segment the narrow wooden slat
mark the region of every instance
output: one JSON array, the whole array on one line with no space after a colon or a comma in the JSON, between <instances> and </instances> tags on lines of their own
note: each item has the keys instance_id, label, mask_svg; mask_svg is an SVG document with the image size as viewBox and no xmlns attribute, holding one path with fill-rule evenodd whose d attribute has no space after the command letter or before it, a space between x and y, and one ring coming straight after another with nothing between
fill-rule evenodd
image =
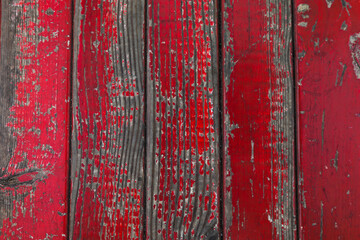
<instances>
[{"instance_id":1,"label":"narrow wooden slat","mask_svg":"<svg viewBox=\"0 0 360 240\"><path fill-rule=\"evenodd\" d=\"M219 136L218 101L217 22L217 8L214 0L149 0L148 11L148 49L147 94L147 165L146 180L147 184L146 199L146 207L147 239L219 239L219 233Z\"/></svg>"},{"instance_id":2,"label":"narrow wooden slat","mask_svg":"<svg viewBox=\"0 0 360 240\"><path fill-rule=\"evenodd\" d=\"M66 230L68 155L68 136L70 65L71 1L40 1L2 0L1 11L1 27L0 106L0 239L44 239L48 238L65 239Z\"/></svg>"},{"instance_id":3,"label":"narrow wooden slat","mask_svg":"<svg viewBox=\"0 0 360 240\"><path fill-rule=\"evenodd\" d=\"M359 16L360 8L360 2L348 0L336 1L330 0L322 1L296 0L296 46L298 66L297 84L298 94L299 149L300 215L300 239L360 239L360 184L358 179L360 175L360 104L360 20Z\"/></svg>"},{"instance_id":4,"label":"narrow wooden slat","mask_svg":"<svg viewBox=\"0 0 360 240\"><path fill-rule=\"evenodd\" d=\"M223 46L224 136L224 169L225 239L295 239L296 229L295 218L294 131L294 97L292 71L291 1L287 0L234 1L230 0L223 0L223 28L222 37Z\"/></svg>"},{"instance_id":5,"label":"narrow wooden slat","mask_svg":"<svg viewBox=\"0 0 360 240\"><path fill-rule=\"evenodd\" d=\"M144 143L144 66L143 54L144 0L93 0L78 0L75 7L74 40L73 130L72 141L72 184L70 228L70 239L139 239L142 231L142 198Z\"/></svg>"}]
</instances>

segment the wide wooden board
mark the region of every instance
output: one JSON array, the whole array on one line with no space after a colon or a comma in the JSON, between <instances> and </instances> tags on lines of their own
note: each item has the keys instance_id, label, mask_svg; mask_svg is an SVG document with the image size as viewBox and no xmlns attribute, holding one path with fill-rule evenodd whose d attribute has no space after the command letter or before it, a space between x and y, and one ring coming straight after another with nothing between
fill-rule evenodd
<instances>
[{"instance_id":1,"label":"wide wooden board","mask_svg":"<svg viewBox=\"0 0 360 240\"><path fill-rule=\"evenodd\" d=\"M292 65L291 1L287 0L253 1L241 0L237 1L229 0L222 0L223 11L222 22L223 69L224 147L224 222L225 228L224 239L295 239L296 231L295 217L296 213L295 196L294 139L294 99Z\"/></svg>"},{"instance_id":2,"label":"wide wooden board","mask_svg":"<svg viewBox=\"0 0 360 240\"><path fill-rule=\"evenodd\" d=\"M360 183L358 179L360 175L360 67L360 2L348 0L327 0L321 1L295 0L296 19L295 23L296 31L297 72L298 110L298 125L299 147L298 155L299 165L299 181L300 239L360 239Z\"/></svg>"},{"instance_id":3,"label":"wide wooden board","mask_svg":"<svg viewBox=\"0 0 360 240\"><path fill-rule=\"evenodd\" d=\"M68 140L70 74L71 54L70 44L71 32L71 1L66 0L62 1L49 0L45 2L37 0L28 1L16 0L1 0L1 26L0 107L0 239L66 239L67 223L67 202L69 139Z\"/></svg>"}]
</instances>

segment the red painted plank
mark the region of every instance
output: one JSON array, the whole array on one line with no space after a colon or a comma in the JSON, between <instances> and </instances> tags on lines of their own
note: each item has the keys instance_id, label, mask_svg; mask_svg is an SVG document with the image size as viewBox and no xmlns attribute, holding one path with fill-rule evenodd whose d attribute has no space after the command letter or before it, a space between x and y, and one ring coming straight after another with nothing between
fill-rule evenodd
<instances>
[{"instance_id":1,"label":"red painted plank","mask_svg":"<svg viewBox=\"0 0 360 240\"><path fill-rule=\"evenodd\" d=\"M294 126L293 89L291 45L291 1L286 0L280 1L275 0L245 1L222 0L224 12L223 21L223 37L224 117L224 169L225 239L295 239L296 226L295 221L294 158Z\"/></svg>"},{"instance_id":2,"label":"red painted plank","mask_svg":"<svg viewBox=\"0 0 360 240\"><path fill-rule=\"evenodd\" d=\"M299 141L299 151L300 213L301 223L300 239L360 239L360 184L358 180L360 173L360 120L359 116L360 110L360 70L359 66L360 56L360 2L347 0L336 1L332 0L320 1L296 0L296 46L298 63L297 70Z\"/></svg>"},{"instance_id":3,"label":"red painted plank","mask_svg":"<svg viewBox=\"0 0 360 240\"><path fill-rule=\"evenodd\" d=\"M71 1L39 1L3 0L1 14L1 47L0 114L0 231L1 239L65 239L66 230L67 208L68 136L70 65Z\"/></svg>"},{"instance_id":4,"label":"red painted plank","mask_svg":"<svg viewBox=\"0 0 360 240\"><path fill-rule=\"evenodd\" d=\"M72 187L70 225L70 239L139 239L142 232L142 203L144 136L144 84L143 35L144 1L96 0L92 1L78 0L76 4L76 11L74 27L74 71L73 106L74 124L72 141Z\"/></svg>"},{"instance_id":5,"label":"red painted plank","mask_svg":"<svg viewBox=\"0 0 360 240\"><path fill-rule=\"evenodd\" d=\"M148 52L147 107L147 174L146 208L147 239L218 239L220 231L218 222L219 216L219 145L218 92L217 29L217 11L216 2L212 0L196 0L192 1L176 0L150 0L148 8Z\"/></svg>"}]
</instances>

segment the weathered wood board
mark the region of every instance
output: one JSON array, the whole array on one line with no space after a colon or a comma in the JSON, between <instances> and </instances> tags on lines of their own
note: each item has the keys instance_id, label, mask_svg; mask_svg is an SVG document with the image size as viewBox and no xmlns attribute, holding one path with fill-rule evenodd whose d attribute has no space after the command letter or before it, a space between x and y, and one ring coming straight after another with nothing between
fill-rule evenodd
<instances>
[{"instance_id":1,"label":"weathered wood board","mask_svg":"<svg viewBox=\"0 0 360 240\"><path fill-rule=\"evenodd\" d=\"M297 55L298 125L299 147L298 153L300 190L299 195L300 223L300 239L360 239L360 183L358 179L360 175L360 103L360 20L359 16L360 8L360 2L348 0L327 0L321 1L297 0L295 8L296 14L296 49Z\"/></svg>"},{"instance_id":2,"label":"weathered wood board","mask_svg":"<svg viewBox=\"0 0 360 240\"><path fill-rule=\"evenodd\" d=\"M65 239L67 226L67 200L69 143L68 138L70 74L71 56L70 46L71 30L71 1L66 0L60 1L49 0L45 2L37 0L28 1L14 0L1 0L1 31L0 100L0 239Z\"/></svg>"},{"instance_id":3,"label":"weathered wood board","mask_svg":"<svg viewBox=\"0 0 360 240\"><path fill-rule=\"evenodd\" d=\"M75 7L74 38L74 67L72 156L71 161L72 173L71 177L72 183L70 222L70 239L140 239L142 232L142 201L144 142L144 64L143 53L144 41L143 37L144 25L144 1L123 1L117 0L97 1L78 0Z\"/></svg>"},{"instance_id":4,"label":"weathered wood board","mask_svg":"<svg viewBox=\"0 0 360 240\"><path fill-rule=\"evenodd\" d=\"M219 194L219 160L220 156L219 147L219 111L218 70L217 9L216 2L212 0L195 0L191 1L175 0L149 0L147 12L148 17L147 94L147 115L146 122L147 126L146 153L146 229L147 239L216 239L220 237L221 229L219 222L220 201Z\"/></svg>"},{"instance_id":5,"label":"weathered wood board","mask_svg":"<svg viewBox=\"0 0 360 240\"><path fill-rule=\"evenodd\" d=\"M223 0L223 22L222 30L223 61L224 155L224 203L225 239L295 239L296 232L295 217L296 212L295 197L294 138L294 99L292 65L291 1L287 0L234 1L230 0Z\"/></svg>"}]
</instances>

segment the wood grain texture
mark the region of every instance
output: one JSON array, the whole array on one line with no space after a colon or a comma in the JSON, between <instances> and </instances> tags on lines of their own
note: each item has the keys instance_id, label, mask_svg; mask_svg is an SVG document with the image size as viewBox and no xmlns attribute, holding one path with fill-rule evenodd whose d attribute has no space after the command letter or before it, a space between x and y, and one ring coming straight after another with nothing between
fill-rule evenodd
<instances>
[{"instance_id":1,"label":"wood grain texture","mask_svg":"<svg viewBox=\"0 0 360 240\"><path fill-rule=\"evenodd\" d=\"M217 29L217 11L216 2L212 0L193 0L189 1L179 0L150 0L148 7L148 45L147 98L147 134L146 211L147 239L218 239L220 231L219 226L219 135L218 92Z\"/></svg>"},{"instance_id":2,"label":"wood grain texture","mask_svg":"<svg viewBox=\"0 0 360 240\"><path fill-rule=\"evenodd\" d=\"M16 0L1 0L1 32L0 125L0 239L65 239L66 229L68 155L68 136L70 65L71 1L57 1L49 0L45 2L37 0L26 1Z\"/></svg>"},{"instance_id":3,"label":"wood grain texture","mask_svg":"<svg viewBox=\"0 0 360 240\"><path fill-rule=\"evenodd\" d=\"M294 90L292 68L291 1L287 0L234 1L230 0L223 0L223 57L224 139L224 169L225 239L295 239L296 232L295 215L294 121Z\"/></svg>"},{"instance_id":4,"label":"wood grain texture","mask_svg":"<svg viewBox=\"0 0 360 240\"><path fill-rule=\"evenodd\" d=\"M360 239L360 183L358 179L360 175L360 117L360 73L360 20L359 16L360 8L360 1L342 0L313 1L303 0L296 0L296 47L298 64L297 73L299 140L299 150L300 218L300 239Z\"/></svg>"},{"instance_id":5,"label":"wood grain texture","mask_svg":"<svg viewBox=\"0 0 360 240\"><path fill-rule=\"evenodd\" d=\"M144 141L144 64L143 53L144 1L140 0L133 1L123 0L78 0L75 7L74 40L73 130L72 141L72 191L71 200L70 239L139 239L142 231L142 200Z\"/></svg>"}]
</instances>

